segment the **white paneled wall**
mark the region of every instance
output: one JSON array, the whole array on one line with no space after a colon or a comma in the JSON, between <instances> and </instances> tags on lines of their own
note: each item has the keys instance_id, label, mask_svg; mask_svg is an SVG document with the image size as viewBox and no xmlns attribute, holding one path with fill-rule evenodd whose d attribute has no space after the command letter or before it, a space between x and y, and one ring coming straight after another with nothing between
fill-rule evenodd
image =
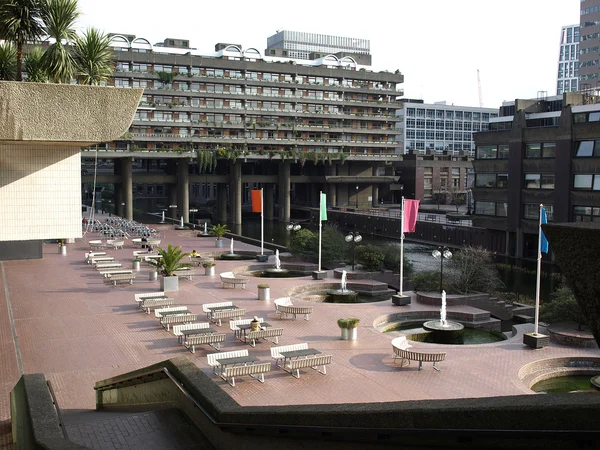
<instances>
[{"instance_id":1,"label":"white paneled wall","mask_svg":"<svg viewBox=\"0 0 600 450\"><path fill-rule=\"evenodd\" d=\"M79 147L68 146L22 145L0 145L0 241L24 240L81 237L81 160Z\"/></svg>"}]
</instances>

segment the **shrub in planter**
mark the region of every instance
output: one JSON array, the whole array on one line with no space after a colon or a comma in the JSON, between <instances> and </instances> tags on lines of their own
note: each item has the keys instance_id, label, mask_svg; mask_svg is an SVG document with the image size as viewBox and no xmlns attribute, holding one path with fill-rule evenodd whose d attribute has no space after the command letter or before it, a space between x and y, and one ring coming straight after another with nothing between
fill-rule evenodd
<instances>
[{"instance_id":1,"label":"shrub in planter","mask_svg":"<svg viewBox=\"0 0 600 450\"><path fill-rule=\"evenodd\" d=\"M348 318L346 319L338 319L338 325L341 330L341 340L357 340L357 328L360 321L358 318Z\"/></svg>"},{"instance_id":2,"label":"shrub in planter","mask_svg":"<svg viewBox=\"0 0 600 450\"><path fill-rule=\"evenodd\" d=\"M399 272L400 252L400 246L394 243L390 243L383 247L384 257L384 261L383 265L385 269L394 271L395 272ZM403 270L405 275L411 272L413 267L411 262L405 255L404 258Z\"/></svg>"},{"instance_id":3,"label":"shrub in planter","mask_svg":"<svg viewBox=\"0 0 600 450\"><path fill-rule=\"evenodd\" d=\"M207 261L202 263L202 266L205 268L215 267L216 264L215 263L210 261Z\"/></svg>"},{"instance_id":4,"label":"shrub in planter","mask_svg":"<svg viewBox=\"0 0 600 450\"><path fill-rule=\"evenodd\" d=\"M380 248L373 245L361 245L356 248L356 261L362 265L363 270L368 271L379 271L383 269L384 265L385 254Z\"/></svg>"},{"instance_id":5,"label":"shrub in planter","mask_svg":"<svg viewBox=\"0 0 600 450\"><path fill-rule=\"evenodd\" d=\"M270 286L267 284L258 284L258 299L261 300L270 300Z\"/></svg>"},{"instance_id":6,"label":"shrub in planter","mask_svg":"<svg viewBox=\"0 0 600 450\"><path fill-rule=\"evenodd\" d=\"M257 288L262 289L270 288L270 285L268 284L258 284Z\"/></svg>"},{"instance_id":7,"label":"shrub in planter","mask_svg":"<svg viewBox=\"0 0 600 450\"><path fill-rule=\"evenodd\" d=\"M212 229L209 232L210 235L216 236L217 241L218 240L222 240L223 236L230 231L227 226L226 224L216 224L218 225L213 225Z\"/></svg>"},{"instance_id":8,"label":"shrub in planter","mask_svg":"<svg viewBox=\"0 0 600 450\"><path fill-rule=\"evenodd\" d=\"M188 263L181 263L182 259L188 256L188 254L183 252L180 246L173 247L170 243L166 249L158 247L157 252L162 256L157 260L149 260L149 263L155 267L163 276L173 276L173 272L182 268L191 267L192 265Z\"/></svg>"}]
</instances>

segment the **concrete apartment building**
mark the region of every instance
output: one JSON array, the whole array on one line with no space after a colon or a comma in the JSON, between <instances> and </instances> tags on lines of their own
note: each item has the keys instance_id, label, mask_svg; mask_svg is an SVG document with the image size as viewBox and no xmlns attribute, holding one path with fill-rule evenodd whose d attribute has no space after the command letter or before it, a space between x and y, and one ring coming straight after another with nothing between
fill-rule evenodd
<instances>
[{"instance_id":1,"label":"concrete apartment building","mask_svg":"<svg viewBox=\"0 0 600 450\"><path fill-rule=\"evenodd\" d=\"M579 43L580 37L579 33L580 25L570 25L568 26L563 26L561 30L561 34L559 56L556 94L561 95L565 92L574 92L579 90ZM596 53L600 53L597 48Z\"/></svg>"},{"instance_id":2,"label":"concrete apartment building","mask_svg":"<svg viewBox=\"0 0 600 450\"><path fill-rule=\"evenodd\" d=\"M324 56L314 60L292 60L288 57L263 56L257 49L228 44L216 44L214 53L204 54L190 48L188 41L168 38L159 46L153 46L146 40L132 36L114 35L116 71L110 84L121 88L144 87L144 93L129 132L116 142L91 148L84 155L86 165L82 180L90 191L93 179L91 162L97 148L103 167L96 182L115 185L114 212L127 217L132 216L133 204L151 189L163 205L178 205L169 212L189 220L189 204L216 198L217 219L240 225L242 206L247 200L249 188L264 187L266 216L289 221L290 202L318 205L318 191L326 192L330 206L356 205L365 206L377 203L382 196L393 195L391 186L399 183L393 164L402 159L396 152L396 110L402 106L396 99L402 92L399 87L403 80L401 73L374 72L347 57Z\"/></svg>"},{"instance_id":3,"label":"concrete apartment building","mask_svg":"<svg viewBox=\"0 0 600 450\"><path fill-rule=\"evenodd\" d=\"M580 7L579 71L579 89L585 91L598 89L600 80L600 62L599 58L600 50L600 0L581 0Z\"/></svg>"},{"instance_id":4,"label":"concrete apartment building","mask_svg":"<svg viewBox=\"0 0 600 450\"><path fill-rule=\"evenodd\" d=\"M505 102L500 109L500 117L490 120L490 130L475 134L476 154L473 164L475 172L473 225L488 229L493 235L493 250L515 257L534 258L537 251L539 205L544 204L550 221L563 222L600 221L600 162L600 107L599 98L579 93L566 93L561 96L510 102Z\"/></svg>"}]
</instances>

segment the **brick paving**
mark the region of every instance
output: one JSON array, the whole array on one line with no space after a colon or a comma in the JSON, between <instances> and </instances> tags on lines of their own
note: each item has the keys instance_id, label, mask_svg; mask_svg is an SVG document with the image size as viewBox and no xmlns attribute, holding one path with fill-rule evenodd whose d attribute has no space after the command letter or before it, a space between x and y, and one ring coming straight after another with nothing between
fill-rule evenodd
<instances>
[{"instance_id":1,"label":"brick paving","mask_svg":"<svg viewBox=\"0 0 600 450\"><path fill-rule=\"evenodd\" d=\"M394 362L390 343L394 335L381 333L372 326L378 317L402 311L432 309L415 303L405 307L395 307L388 301L365 304L312 304L314 311L309 320L280 320L276 318L272 301L257 301L257 284L267 281L271 287L271 299L284 296L293 286L318 283L310 278L278 279L251 278L245 289L221 289L218 274L258 262L252 261L217 261L216 277L196 276L192 281L180 280L180 290L172 295L178 305L185 305L204 321L201 304L211 302L231 300L248 311L247 316L262 316L273 325L285 328L279 345L305 342L334 358L325 376L309 369L302 371L299 380L278 369L266 375L264 385L249 377L237 379L235 389L216 377L214 381L240 405L265 405L376 402L533 394L518 378L518 370L524 364L541 359L566 356L600 356L599 349L580 349L553 344L542 350L533 350L523 345L521 334L500 343L472 346L447 346L414 342L415 349L447 352L446 360L440 364L441 372L434 371L429 363L419 372L416 363L401 369ZM215 350L200 346L193 355L179 344L173 335L162 329L153 315L145 315L134 305L134 293L157 291L160 282L148 280L149 268L144 264L133 285L106 286L94 268L84 262L84 253L88 248L84 239L68 245L68 256L59 255L55 244L44 245L43 260L7 261L0 264L4 268L24 373L43 373L52 381L60 406L64 411L94 409L93 385L97 381L177 356L187 356L208 374L213 375L206 363L206 354ZM8 316L4 282L0 276L0 446L3 442L10 413L8 393L19 377L14 341ZM175 231L172 226L159 225L164 244L182 245L185 251L209 252L215 249L213 239L196 237L193 231ZM234 339L227 324L221 328L228 334L223 351L246 348L263 361L270 361L269 342L261 342L254 349ZM336 320L343 317L357 317L361 319L356 342L340 340ZM106 251L127 268L131 262L133 246L123 249ZM251 246L236 242L235 250L257 250ZM293 299L298 304L308 303Z\"/></svg>"}]
</instances>

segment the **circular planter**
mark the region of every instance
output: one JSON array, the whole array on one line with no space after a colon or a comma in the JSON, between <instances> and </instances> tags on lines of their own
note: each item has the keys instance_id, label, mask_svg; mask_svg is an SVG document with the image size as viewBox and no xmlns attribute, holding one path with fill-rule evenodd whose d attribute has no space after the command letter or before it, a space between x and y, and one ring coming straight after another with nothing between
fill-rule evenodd
<instances>
[{"instance_id":1,"label":"circular planter","mask_svg":"<svg viewBox=\"0 0 600 450\"><path fill-rule=\"evenodd\" d=\"M136 271L140 271L140 261L132 261L132 270Z\"/></svg>"},{"instance_id":2,"label":"circular planter","mask_svg":"<svg viewBox=\"0 0 600 450\"><path fill-rule=\"evenodd\" d=\"M270 300L270 288L263 288L259 287L258 290L258 299L261 300L266 301Z\"/></svg>"},{"instance_id":3,"label":"circular planter","mask_svg":"<svg viewBox=\"0 0 600 450\"><path fill-rule=\"evenodd\" d=\"M66 256L67 254L67 246L65 245L63 246L59 246L59 251L61 255Z\"/></svg>"},{"instance_id":4,"label":"circular planter","mask_svg":"<svg viewBox=\"0 0 600 450\"><path fill-rule=\"evenodd\" d=\"M223 240L221 240L217 239L215 243L216 248L223 248Z\"/></svg>"},{"instance_id":5,"label":"circular planter","mask_svg":"<svg viewBox=\"0 0 600 450\"><path fill-rule=\"evenodd\" d=\"M341 339L344 340L357 340L357 328L355 327L353 328L341 328Z\"/></svg>"},{"instance_id":6,"label":"circular planter","mask_svg":"<svg viewBox=\"0 0 600 450\"><path fill-rule=\"evenodd\" d=\"M157 271L150 271L149 274L149 281L156 281L158 279L158 275Z\"/></svg>"},{"instance_id":7,"label":"circular planter","mask_svg":"<svg viewBox=\"0 0 600 450\"><path fill-rule=\"evenodd\" d=\"M205 267L205 276L214 276L215 274L215 266L211 266L209 267Z\"/></svg>"}]
</instances>

